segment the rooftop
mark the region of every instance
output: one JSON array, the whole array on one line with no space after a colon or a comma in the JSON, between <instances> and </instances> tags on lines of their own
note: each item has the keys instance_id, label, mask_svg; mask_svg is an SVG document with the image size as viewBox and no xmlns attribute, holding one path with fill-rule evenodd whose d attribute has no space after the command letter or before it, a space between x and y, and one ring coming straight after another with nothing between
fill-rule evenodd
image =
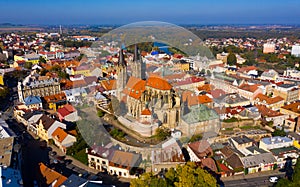
<instances>
[{"instance_id":1,"label":"rooftop","mask_svg":"<svg viewBox=\"0 0 300 187\"><path fill-rule=\"evenodd\" d=\"M247 168L255 166L259 166L261 164L265 164L263 165L274 163L276 162L276 160L272 154L273 153L261 153L263 154L258 154L240 158L245 168Z\"/></svg>"},{"instance_id":2,"label":"rooftop","mask_svg":"<svg viewBox=\"0 0 300 187\"><path fill-rule=\"evenodd\" d=\"M282 107L281 108L292 111L292 112L300 114L300 101L297 101L297 102L289 104L290 105L286 105Z\"/></svg>"},{"instance_id":3,"label":"rooftop","mask_svg":"<svg viewBox=\"0 0 300 187\"><path fill-rule=\"evenodd\" d=\"M6 138L0 139L0 165L9 167L11 164L12 157L11 159L13 149L14 141L14 137L8 137L10 138Z\"/></svg>"},{"instance_id":4,"label":"rooftop","mask_svg":"<svg viewBox=\"0 0 300 187\"><path fill-rule=\"evenodd\" d=\"M290 138L286 137L274 136L276 137L269 137L263 138L259 141L263 141L262 142L269 145L270 144L277 144L285 142L290 142L294 141Z\"/></svg>"},{"instance_id":5,"label":"rooftop","mask_svg":"<svg viewBox=\"0 0 300 187\"><path fill-rule=\"evenodd\" d=\"M232 137L231 139L238 143L239 144L244 144L254 142L254 140L247 137L248 136L243 135L242 136Z\"/></svg>"},{"instance_id":6,"label":"rooftop","mask_svg":"<svg viewBox=\"0 0 300 187\"><path fill-rule=\"evenodd\" d=\"M293 146L289 146L291 147L287 147L272 149L269 151L273 153L273 155L278 156L281 154L287 153L290 152L295 152L299 153L299 150Z\"/></svg>"}]
</instances>

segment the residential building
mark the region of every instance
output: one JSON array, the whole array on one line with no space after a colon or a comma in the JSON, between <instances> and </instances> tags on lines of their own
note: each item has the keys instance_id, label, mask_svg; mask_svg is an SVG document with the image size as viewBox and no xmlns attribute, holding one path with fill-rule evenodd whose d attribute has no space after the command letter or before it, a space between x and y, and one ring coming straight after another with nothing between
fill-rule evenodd
<instances>
[{"instance_id":1,"label":"residential building","mask_svg":"<svg viewBox=\"0 0 300 187\"><path fill-rule=\"evenodd\" d=\"M259 143L259 148L263 149L267 151L272 150L270 149L275 149L280 148L293 146L293 140L291 138L285 137L276 136L274 137L270 137L262 138Z\"/></svg>"},{"instance_id":2,"label":"residential building","mask_svg":"<svg viewBox=\"0 0 300 187\"><path fill-rule=\"evenodd\" d=\"M240 136L238 136L230 138L229 141L232 145L234 147L238 150L248 147L253 146L254 140L244 135Z\"/></svg>"},{"instance_id":3,"label":"residential building","mask_svg":"<svg viewBox=\"0 0 300 187\"><path fill-rule=\"evenodd\" d=\"M269 108L264 105L260 105L256 104L255 106L261 114L261 117L263 121L267 122L271 122L273 123L273 127L280 127L284 124L284 120L288 118L289 118L289 116L280 112L276 111L273 110Z\"/></svg>"},{"instance_id":4,"label":"residential building","mask_svg":"<svg viewBox=\"0 0 300 187\"><path fill-rule=\"evenodd\" d=\"M273 43L265 43L263 46L263 53L274 53L275 51L275 44Z\"/></svg>"},{"instance_id":5,"label":"residential building","mask_svg":"<svg viewBox=\"0 0 300 187\"><path fill-rule=\"evenodd\" d=\"M287 77L294 78L299 78L300 76L300 71L299 71L295 69L287 68L286 72L285 70L283 74L283 75Z\"/></svg>"},{"instance_id":6,"label":"residential building","mask_svg":"<svg viewBox=\"0 0 300 187\"><path fill-rule=\"evenodd\" d=\"M42 109L43 107L41 98L38 96L33 96L31 95L29 96L24 99L24 103L27 107L29 109L34 109L32 108L38 109Z\"/></svg>"},{"instance_id":7,"label":"residential building","mask_svg":"<svg viewBox=\"0 0 300 187\"><path fill-rule=\"evenodd\" d=\"M102 171L107 171L110 175L115 175L126 178L134 178L137 176L131 175L131 170L138 166L140 164L141 160L141 155L139 154L117 150L114 148L109 144L104 147L105 146L93 146L92 149L88 149L87 151L88 157L89 167Z\"/></svg>"},{"instance_id":8,"label":"residential building","mask_svg":"<svg viewBox=\"0 0 300 187\"><path fill-rule=\"evenodd\" d=\"M15 63L17 61L23 61L32 63L34 66L34 64L38 64L39 62L40 55L39 55L35 53L30 53L32 54L26 54L21 56L15 55L14 54L14 59Z\"/></svg>"},{"instance_id":9,"label":"residential building","mask_svg":"<svg viewBox=\"0 0 300 187\"><path fill-rule=\"evenodd\" d=\"M70 75L81 75L79 74L86 76L90 76L91 74L90 67L86 65L85 66L81 66L75 67L66 68L66 72Z\"/></svg>"},{"instance_id":10,"label":"residential building","mask_svg":"<svg viewBox=\"0 0 300 187\"><path fill-rule=\"evenodd\" d=\"M86 150L86 151L88 158L88 166L97 170L102 171L109 171L109 161L114 153L115 150L110 143L105 146L100 146L94 145L89 149Z\"/></svg>"},{"instance_id":11,"label":"residential building","mask_svg":"<svg viewBox=\"0 0 300 187\"><path fill-rule=\"evenodd\" d=\"M188 152L190 157L190 161L195 162L199 162L203 159L208 158L208 157L213 155L213 152L211 148L209 143L205 140L200 140L202 141L198 141L191 143L188 144L187 149Z\"/></svg>"},{"instance_id":12,"label":"residential building","mask_svg":"<svg viewBox=\"0 0 300 187\"><path fill-rule=\"evenodd\" d=\"M258 68L254 66L245 66L247 67L243 67L237 70L237 75L241 77L247 78L251 78L255 77L254 78L258 77L258 72L257 70Z\"/></svg>"},{"instance_id":13,"label":"residential building","mask_svg":"<svg viewBox=\"0 0 300 187\"><path fill-rule=\"evenodd\" d=\"M280 168L284 168L284 167L286 163L287 159L291 159L292 160L292 164L295 165L299 156L299 150L293 146L289 146L291 147L284 147L280 148L270 149L270 151L274 156L276 160L277 166Z\"/></svg>"},{"instance_id":14,"label":"residential building","mask_svg":"<svg viewBox=\"0 0 300 187\"><path fill-rule=\"evenodd\" d=\"M289 115L289 117L294 119L298 117L300 114L300 101L298 101L293 103L292 103L281 107L280 110L281 113Z\"/></svg>"},{"instance_id":15,"label":"residential building","mask_svg":"<svg viewBox=\"0 0 300 187\"><path fill-rule=\"evenodd\" d=\"M57 127L52 134L52 139L53 139L56 146L58 146L58 148L62 150L62 152L66 153L68 147L72 146L76 141L76 137L69 134L62 129L63 128Z\"/></svg>"},{"instance_id":16,"label":"residential building","mask_svg":"<svg viewBox=\"0 0 300 187\"><path fill-rule=\"evenodd\" d=\"M278 96L273 97L269 97L261 93L256 95L253 102L255 103L253 104L264 105L268 108L272 109L273 110L278 110L283 106L285 101L284 100L282 97Z\"/></svg>"},{"instance_id":17,"label":"residential building","mask_svg":"<svg viewBox=\"0 0 300 187\"><path fill-rule=\"evenodd\" d=\"M273 91L273 96L278 96L282 97L285 101L285 102L290 103L295 101L299 99L299 89L297 85L293 84L280 84L282 85L278 85Z\"/></svg>"},{"instance_id":18,"label":"residential building","mask_svg":"<svg viewBox=\"0 0 300 187\"><path fill-rule=\"evenodd\" d=\"M50 109L56 111L61 107L62 107L66 104L66 100L67 100L66 96L64 92L61 92L61 93L45 96L44 95L43 99L45 103L44 106L45 106L44 108Z\"/></svg>"},{"instance_id":19,"label":"residential building","mask_svg":"<svg viewBox=\"0 0 300 187\"><path fill-rule=\"evenodd\" d=\"M255 97L259 94L262 94L263 92L263 88L262 90L261 85L257 84L243 84L237 88L236 91L239 95L249 100L250 100L251 104L253 102Z\"/></svg>"},{"instance_id":20,"label":"residential building","mask_svg":"<svg viewBox=\"0 0 300 187\"><path fill-rule=\"evenodd\" d=\"M297 45L293 45L292 47L291 54L292 55L296 57L300 57L300 46L298 43Z\"/></svg>"},{"instance_id":21,"label":"residential building","mask_svg":"<svg viewBox=\"0 0 300 187\"><path fill-rule=\"evenodd\" d=\"M138 166L141 162L142 161L141 156L140 154L133 153L116 150L113 155L111 159L110 161L109 159L109 168L108 173L110 173L112 175L116 175L121 177L132 178L136 178L136 176L132 175L131 174L131 170Z\"/></svg>"},{"instance_id":22,"label":"residential building","mask_svg":"<svg viewBox=\"0 0 300 187\"><path fill-rule=\"evenodd\" d=\"M249 99L247 99L243 97L236 93L229 93L231 94L226 94L214 99L215 102L214 103L216 107L222 106L227 107L234 107L243 106L247 106L251 104Z\"/></svg>"},{"instance_id":23,"label":"residential building","mask_svg":"<svg viewBox=\"0 0 300 187\"><path fill-rule=\"evenodd\" d=\"M267 70L266 70L261 74L260 79L265 80L272 81L276 81L279 76L279 73L277 72L273 69L269 69Z\"/></svg>"},{"instance_id":24,"label":"residential building","mask_svg":"<svg viewBox=\"0 0 300 187\"><path fill-rule=\"evenodd\" d=\"M18 82L18 93L19 101L24 103L24 99L29 96L37 96L42 97L50 95L61 93L60 84L57 78L50 78L46 76L40 76L33 73L27 77L22 81L24 82Z\"/></svg>"},{"instance_id":25,"label":"residential building","mask_svg":"<svg viewBox=\"0 0 300 187\"><path fill-rule=\"evenodd\" d=\"M65 105L61 108L57 109L57 112L59 120L61 121L65 120L64 121L74 122L78 120L79 118L77 110L70 104L67 104Z\"/></svg>"},{"instance_id":26,"label":"residential building","mask_svg":"<svg viewBox=\"0 0 300 187\"><path fill-rule=\"evenodd\" d=\"M48 115L43 114L43 115L39 120L39 122L37 126L37 135L42 139L48 142L49 139L52 139L52 135L55 130L59 127L63 129L66 129L66 125L47 116Z\"/></svg>"},{"instance_id":27,"label":"residential building","mask_svg":"<svg viewBox=\"0 0 300 187\"><path fill-rule=\"evenodd\" d=\"M256 154L254 155L242 157L240 158L243 164L245 171L246 174L256 173L257 172L264 171L268 171L273 170L275 163L276 165L276 160L272 153L267 152L267 153Z\"/></svg>"}]
</instances>

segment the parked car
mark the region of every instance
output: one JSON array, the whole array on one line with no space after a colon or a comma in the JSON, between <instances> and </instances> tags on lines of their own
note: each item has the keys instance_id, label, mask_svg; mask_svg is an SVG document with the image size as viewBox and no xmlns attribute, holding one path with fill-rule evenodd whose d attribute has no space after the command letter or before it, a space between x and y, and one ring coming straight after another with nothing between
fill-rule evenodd
<instances>
[{"instance_id":1,"label":"parked car","mask_svg":"<svg viewBox=\"0 0 300 187\"><path fill-rule=\"evenodd\" d=\"M273 176L269 178L269 181L272 183L276 183L278 181L278 177L274 176Z\"/></svg>"}]
</instances>

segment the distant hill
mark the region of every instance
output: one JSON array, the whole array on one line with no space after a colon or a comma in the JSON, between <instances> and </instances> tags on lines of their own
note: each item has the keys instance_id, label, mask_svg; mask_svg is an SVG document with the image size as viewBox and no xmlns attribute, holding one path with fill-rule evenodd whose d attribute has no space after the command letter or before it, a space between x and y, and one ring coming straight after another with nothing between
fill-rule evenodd
<instances>
[{"instance_id":1,"label":"distant hill","mask_svg":"<svg viewBox=\"0 0 300 187\"><path fill-rule=\"evenodd\" d=\"M23 27L26 25L19 24L5 23L0 23L0 28L4 28L17 27Z\"/></svg>"}]
</instances>

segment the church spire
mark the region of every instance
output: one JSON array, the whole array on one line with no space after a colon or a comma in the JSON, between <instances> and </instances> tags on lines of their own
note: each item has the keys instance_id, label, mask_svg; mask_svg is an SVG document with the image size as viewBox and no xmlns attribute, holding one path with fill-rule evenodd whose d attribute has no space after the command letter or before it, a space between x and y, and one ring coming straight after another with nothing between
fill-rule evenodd
<instances>
[{"instance_id":1,"label":"church spire","mask_svg":"<svg viewBox=\"0 0 300 187\"><path fill-rule=\"evenodd\" d=\"M134 62L138 62L140 60L140 56L139 51L137 44L135 44L134 55Z\"/></svg>"},{"instance_id":2,"label":"church spire","mask_svg":"<svg viewBox=\"0 0 300 187\"><path fill-rule=\"evenodd\" d=\"M118 65L121 66L126 66L125 58L123 53L123 49L121 48L119 52L119 56Z\"/></svg>"}]
</instances>

